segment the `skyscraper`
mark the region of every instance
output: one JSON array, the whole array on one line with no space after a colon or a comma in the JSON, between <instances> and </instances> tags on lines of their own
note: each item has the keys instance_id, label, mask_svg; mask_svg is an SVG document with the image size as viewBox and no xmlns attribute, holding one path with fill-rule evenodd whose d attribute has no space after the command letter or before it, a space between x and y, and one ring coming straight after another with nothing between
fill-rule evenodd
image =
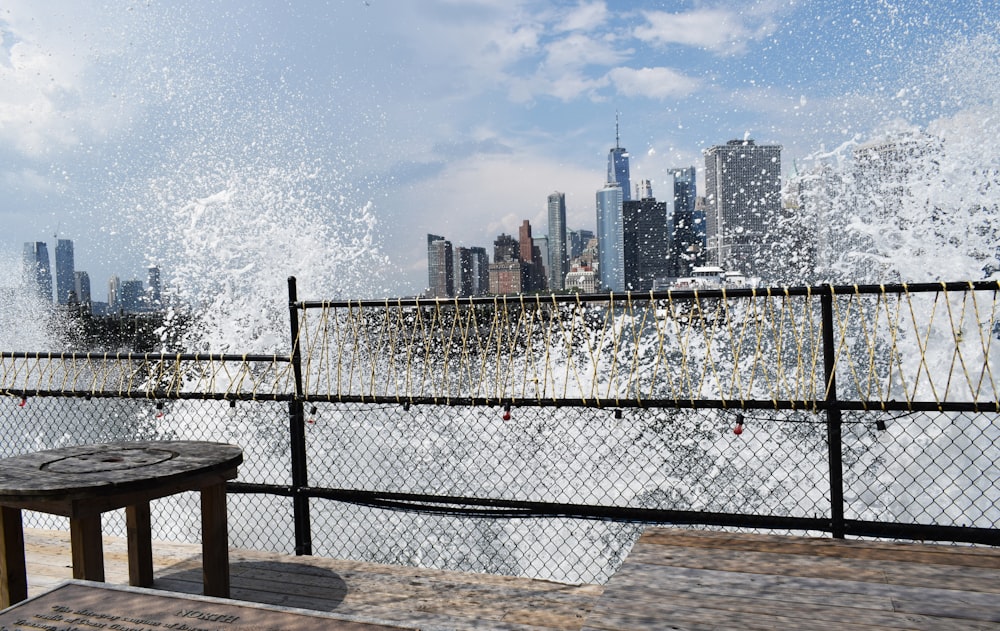
<instances>
[{"instance_id":1,"label":"skyscraper","mask_svg":"<svg viewBox=\"0 0 1000 631\"><path fill-rule=\"evenodd\" d=\"M607 182L612 183L617 183L622 190L622 201L628 201L632 199L629 166L629 155L624 147L620 146L619 124L617 114L616 116L616 146L609 151L608 162L608 169Z\"/></svg>"},{"instance_id":2,"label":"skyscraper","mask_svg":"<svg viewBox=\"0 0 1000 631\"><path fill-rule=\"evenodd\" d=\"M528 264L527 279L521 291L541 291L546 289L547 283L544 264L541 253L541 249L536 245L532 236L532 231L529 220L525 219L519 229L520 257L521 261Z\"/></svg>"},{"instance_id":3,"label":"skyscraper","mask_svg":"<svg viewBox=\"0 0 1000 631\"><path fill-rule=\"evenodd\" d=\"M704 263L704 218L696 213L696 175L695 166L685 168L670 169L668 181L672 181L673 212L671 218L671 244L669 276L688 276L692 267Z\"/></svg>"},{"instance_id":4,"label":"skyscraper","mask_svg":"<svg viewBox=\"0 0 1000 631\"><path fill-rule=\"evenodd\" d=\"M770 230L781 216L780 147L776 145L756 145L752 139L730 141L725 145L714 146L705 151L706 173L706 234L708 262L766 280L769 276L769 263L777 236Z\"/></svg>"},{"instance_id":5,"label":"skyscraper","mask_svg":"<svg viewBox=\"0 0 1000 631\"><path fill-rule=\"evenodd\" d=\"M108 309L111 314L122 313L122 295L121 280L116 274L109 278L108 291Z\"/></svg>"},{"instance_id":6,"label":"skyscraper","mask_svg":"<svg viewBox=\"0 0 1000 631\"><path fill-rule=\"evenodd\" d=\"M454 249L454 261L453 272L454 284L453 291L455 297L468 297L473 295L472 259L471 250L465 247L458 247Z\"/></svg>"},{"instance_id":7,"label":"skyscraper","mask_svg":"<svg viewBox=\"0 0 1000 631\"><path fill-rule=\"evenodd\" d=\"M510 235L501 233L494 242L494 262L489 265L489 291L494 294L514 294L521 293L528 275L528 264L523 262L520 257L520 244Z\"/></svg>"},{"instance_id":8,"label":"skyscraper","mask_svg":"<svg viewBox=\"0 0 1000 631\"><path fill-rule=\"evenodd\" d=\"M162 287L159 267L153 266L148 268L147 289L148 307L155 310L162 306Z\"/></svg>"},{"instance_id":9,"label":"skyscraper","mask_svg":"<svg viewBox=\"0 0 1000 631\"><path fill-rule=\"evenodd\" d=\"M624 288L629 291L651 291L657 280L668 276L669 249L670 243L666 202L658 202L653 196L648 180L641 187L642 199L623 202L622 218L624 271Z\"/></svg>"},{"instance_id":10,"label":"skyscraper","mask_svg":"<svg viewBox=\"0 0 1000 631\"><path fill-rule=\"evenodd\" d=\"M143 300L144 290L142 281L135 279L122 282L120 286L120 298L118 306L119 313L132 314L143 311Z\"/></svg>"},{"instance_id":11,"label":"skyscraper","mask_svg":"<svg viewBox=\"0 0 1000 631\"><path fill-rule=\"evenodd\" d=\"M470 250L472 270L472 296L479 296L486 295L489 291L489 259L486 249L482 247L471 247Z\"/></svg>"},{"instance_id":12,"label":"skyscraper","mask_svg":"<svg viewBox=\"0 0 1000 631\"><path fill-rule=\"evenodd\" d=\"M616 182L608 182L596 195L598 254L598 273L602 288L607 291L621 292L625 290L624 265L624 249L622 220L623 194L622 190Z\"/></svg>"},{"instance_id":13,"label":"skyscraper","mask_svg":"<svg viewBox=\"0 0 1000 631\"><path fill-rule=\"evenodd\" d=\"M86 271L76 271L74 274L74 289L80 305L89 306L92 300L91 295L91 287L89 275Z\"/></svg>"},{"instance_id":14,"label":"skyscraper","mask_svg":"<svg viewBox=\"0 0 1000 631\"><path fill-rule=\"evenodd\" d=\"M451 242L446 240L442 236L427 234L427 241L428 253L429 297L446 298L454 295L454 264L452 246Z\"/></svg>"},{"instance_id":15,"label":"skyscraper","mask_svg":"<svg viewBox=\"0 0 1000 631\"><path fill-rule=\"evenodd\" d=\"M56 303L62 305L79 301L79 296L75 296L75 283L74 248L72 240L64 239L58 239L55 250L55 257Z\"/></svg>"},{"instance_id":16,"label":"skyscraper","mask_svg":"<svg viewBox=\"0 0 1000 631\"><path fill-rule=\"evenodd\" d=\"M590 230L572 230L568 232L568 239L569 255L572 260L582 255L587 244L590 240L595 238L595 233Z\"/></svg>"},{"instance_id":17,"label":"skyscraper","mask_svg":"<svg viewBox=\"0 0 1000 631\"><path fill-rule=\"evenodd\" d=\"M52 277L49 257L46 242L29 242L24 244L23 261L27 279L38 296L46 302L52 302Z\"/></svg>"},{"instance_id":18,"label":"skyscraper","mask_svg":"<svg viewBox=\"0 0 1000 631\"><path fill-rule=\"evenodd\" d=\"M568 268L569 258L567 249L566 209L565 194L557 191L549 195L547 200L548 218L549 259L548 263L549 287L552 291L563 290L565 278Z\"/></svg>"}]
</instances>

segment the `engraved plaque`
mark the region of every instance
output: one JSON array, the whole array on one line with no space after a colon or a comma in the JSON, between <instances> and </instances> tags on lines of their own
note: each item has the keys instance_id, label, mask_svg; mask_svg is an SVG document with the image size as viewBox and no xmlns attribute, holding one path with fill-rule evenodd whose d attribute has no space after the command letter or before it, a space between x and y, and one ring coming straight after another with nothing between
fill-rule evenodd
<instances>
[{"instance_id":1,"label":"engraved plaque","mask_svg":"<svg viewBox=\"0 0 1000 631\"><path fill-rule=\"evenodd\" d=\"M69 581L40 596L24 601L0 612L0 631L293 631L318 630L345 631L398 631L414 628L396 626L350 617L339 617L333 614L249 603L245 602L81 581Z\"/></svg>"}]
</instances>

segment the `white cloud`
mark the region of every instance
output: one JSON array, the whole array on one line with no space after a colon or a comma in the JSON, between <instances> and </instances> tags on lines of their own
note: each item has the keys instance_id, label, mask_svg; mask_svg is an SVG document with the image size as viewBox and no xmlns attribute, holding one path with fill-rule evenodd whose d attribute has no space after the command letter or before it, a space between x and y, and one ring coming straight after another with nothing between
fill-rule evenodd
<instances>
[{"instance_id":1,"label":"white cloud","mask_svg":"<svg viewBox=\"0 0 1000 631\"><path fill-rule=\"evenodd\" d=\"M105 58L113 57L121 47L125 32L101 27L102 15L91 7L70 3L53 5L11 0L0 17L0 138L23 155L36 158L81 143L91 134L105 132L119 113L114 90L97 69L101 55Z\"/></svg>"},{"instance_id":2,"label":"white cloud","mask_svg":"<svg viewBox=\"0 0 1000 631\"><path fill-rule=\"evenodd\" d=\"M553 42L546 47L545 67L552 70L558 70L566 68L579 68L591 65L611 66L620 63L628 58L632 51L618 49L609 42L601 39L586 36L582 34L573 34Z\"/></svg>"},{"instance_id":3,"label":"white cloud","mask_svg":"<svg viewBox=\"0 0 1000 631\"><path fill-rule=\"evenodd\" d=\"M640 40L655 45L677 44L705 49L717 54L735 54L743 52L750 41L757 40L772 32L775 26L766 16L762 18L751 12L740 12L724 9L700 9L683 13L673 13L658 11L642 12L648 23L633 30L633 35Z\"/></svg>"},{"instance_id":4,"label":"white cloud","mask_svg":"<svg viewBox=\"0 0 1000 631\"><path fill-rule=\"evenodd\" d=\"M699 88L700 82L696 79L687 76L672 69L664 67L633 69L623 67L616 68L609 72L608 76L619 94L630 97L641 96L653 99L682 98L689 95Z\"/></svg>"},{"instance_id":5,"label":"white cloud","mask_svg":"<svg viewBox=\"0 0 1000 631\"><path fill-rule=\"evenodd\" d=\"M587 3L581 2L560 21L555 27L558 32L574 31L590 31L605 23L608 18L608 11L605 1Z\"/></svg>"}]
</instances>

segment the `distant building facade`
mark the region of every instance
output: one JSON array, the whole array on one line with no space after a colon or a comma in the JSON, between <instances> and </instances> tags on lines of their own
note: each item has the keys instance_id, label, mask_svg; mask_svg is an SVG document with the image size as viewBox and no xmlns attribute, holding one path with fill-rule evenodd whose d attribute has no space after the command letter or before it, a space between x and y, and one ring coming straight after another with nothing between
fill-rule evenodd
<instances>
[{"instance_id":1,"label":"distant building facade","mask_svg":"<svg viewBox=\"0 0 1000 631\"><path fill-rule=\"evenodd\" d=\"M29 242L24 244L23 257L23 263L28 282L39 297L46 302L52 303L52 277L49 254L45 242Z\"/></svg>"},{"instance_id":2,"label":"distant building facade","mask_svg":"<svg viewBox=\"0 0 1000 631\"><path fill-rule=\"evenodd\" d=\"M120 298L118 308L118 312L126 314L133 314L145 311L144 302L144 289L142 281L133 279L122 282L120 288Z\"/></svg>"},{"instance_id":3,"label":"distant building facade","mask_svg":"<svg viewBox=\"0 0 1000 631\"><path fill-rule=\"evenodd\" d=\"M439 235L427 234L428 272L428 297L445 298L454 296L454 256L451 242Z\"/></svg>"},{"instance_id":4,"label":"distant building facade","mask_svg":"<svg viewBox=\"0 0 1000 631\"><path fill-rule=\"evenodd\" d=\"M639 189L641 199L623 202L622 221L622 235L624 274L624 289L628 291L651 291L656 280L667 276L669 272L670 240L666 202L657 201L653 196L650 184L647 179Z\"/></svg>"},{"instance_id":5,"label":"distant building facade","mask_svg":"<svg viewBox=\"0 0 1000 631\"><path fill-rule=\"evenodd\" d=\"M116 274L109 278L108 287L108 311L113 314L123 311L122 290L120 279Z\"/></svg>"},{"instance_id":6,"label":"distant building facade","mask_svg":"<svg viewBox=\"0 0 1000 631\"><path fill-rule=\"evenodd\" d=\"M548 262L548 281L550 290L559 291L564 289L565 276L569 268L569 253L567 245L566 209L565 194L557 191L549 195L547 200L549 249Z\"/></svg>"},{"instance_id":7,"label":"distant building facade","mask_svg":"<svg viewBox=\"0 0 1000 631\"><path fill-rule=\"evenodd\" d=\"M526 266L521 260L519 243L510 235L501 233L494 242L494 261L489 267L489 287L490 293L501 295L521 293L527 271Z\"/></svg>"},{"instance_id":8,"label":"distant building facade","mask_svg":"<svg viewBox=\"0 0 1000 631\"><path fill-rule=\"evenodd\" d=\"M624 248L622 219L623 195L621 187L617 183L609 181L596 195L598 255L597 273L602 290L620 292L625 291L624 264Z\"/></svg>"},{"instance_id":9,"label":"distant building facade","mask_svg":"<svg viewBox=\"0 0 1000 631\"><path fill-rule=\"evenodd\" d=\"M616 145L609 152L608 159L607 182L612 183L616 183L622 190L622 200L627 201L632 200L629 161L629 155L626 149L620 146L620 133L618 120L616 115Z\"/></svg>"},{"instance_id":10,"label":"distant building facade","mask_svg":"<svg viewBox=\"0 0 1000 631\"><path fill-rule=\"evenodd\" d=\"M91 286L89 275L86 271L76 271L74 274L74 287L75 293L79 301L80 305L89 309L92 303Z\"/></svg>"},{"instance_id":11,"label":"distant building facade","mask_svg":"<svg viewBox=\"0 0 1000 631\"><path fill-rule=\"evenodd\" d=\"M147 300L149 309L157 310L162 307L162 287L159 267L153 266L148 268L147 273Z\"/></svg>"},{"instance_id":12,"label":"distant building facade","mask_svg":"<svg viewBox=\"0 0 1000 631\"><path fill-rule=\"evenodd\" d=\"M489 293L489 258L485 247L469 247L471 259L472 296L481 296Z\"/></svg>"},{"instance_id":13,"label":"distant building facade","mask_svg":"<svg viewBox=\"0 0 1000 631\"><path fill-rule=\"evenodd\" d=\"M79 302L79 297L76 293L75 288L74 244L72 240L58 238L55 250L55 258L56 304L63 305Z\"/></svg>"},{"instance_id":14,"label":"distant building facade","mask_svg":"<svg viewBox=\"0 0 1000 631\"><path fill-rule=\"evenodd\" d=\"M522 292L544 291L547 287L547 281L541 248L535 245L529 220L523 220L519 230L520 258L528 267L526 280L522 287Z\"/></svg>"},{"instance_id":15,"label":"distant building facade","mask_svg":"<svg viewBox=\"0 0 1000 631\"><path fill-rule=\"evenodd\" d=\"M706 222L707 262L734 271L739 271L750 277L768 278L768 267L777 236L770 229L781 217L781 147L777 145L758 145L751 139L730 141L726 144L711 147L705 151L706 183Z\"/></svg>"},{"instance_id":16,"label":"distant building facade","mask_svg":"<svg viewBox=\"0 0 1000 631\"><path fill-rule=\"evenodd\" d=\"M670 169L668 181L672 183L673 210L670 223L671 250L668 276L673 277L689 276L693 267L703 265L705 253L705 225L703 208L700 214L697 207L696 168L692 166L686 168Z\"/></svg>"}]
</instances>

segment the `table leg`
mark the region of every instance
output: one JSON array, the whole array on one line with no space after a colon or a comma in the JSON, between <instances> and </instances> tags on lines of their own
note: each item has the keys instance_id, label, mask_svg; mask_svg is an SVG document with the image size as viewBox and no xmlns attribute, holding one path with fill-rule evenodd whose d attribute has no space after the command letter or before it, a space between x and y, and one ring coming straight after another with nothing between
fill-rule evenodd
<instances>
[{"instance_id":1,"label":"table leg","mask_svg":"<svg viewBox=\"0 0 1000 631\"><path fill-rule=\"evenodd\" d=\"M202 489L201 494L203 552L203 583L205 595L226 598L230 597L230 584L228 546L228 534L225 481Z\"/></svg>"},{"instance_id":2,"label":"table leg","mask_svg":"<svg viewBox=\"0 0 1000 631\"><path fill-rule=\"evenodd\" d=\"M150 505L147 501L126 507L126 518L128 549L129 575L129 585L149 588L153 585L153 565L152 558Z\"/></svg>"},{"instance_id":3,"label":"table leg","mask_svg":"<svg viewBox=\"0 0 1000 631\"><path fill-rule=\"evenodd\" d=\"M70 518L70 531L73 571L73 578L101 582L105 580L103 557L101 525L101 514L92 516L76 518Z\"/></svg>"},{"instance_id":4,"label":"table leg","mask_svg":"<svg viewBox=\"0 0 1000 631\"><path fill-rule=\"evenodd\" d=\"M5 608L27 598L27 585L21 509L5 507L0 507L0 608Z\"/></svg>"}]
</instances>

